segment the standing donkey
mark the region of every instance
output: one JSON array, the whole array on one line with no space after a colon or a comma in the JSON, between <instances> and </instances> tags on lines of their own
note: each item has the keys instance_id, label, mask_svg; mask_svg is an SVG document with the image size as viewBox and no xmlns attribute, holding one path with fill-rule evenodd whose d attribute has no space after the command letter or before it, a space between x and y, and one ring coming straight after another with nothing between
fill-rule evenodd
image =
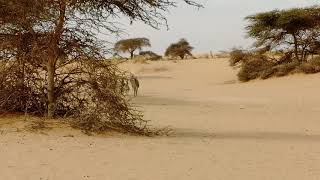
<instances>
[{"instance_id":1,"label":"standing donkey","mask_svg":"<svg viewBox=\"0 0 320 180\"><path fill-rule=\"evenodd\" d=\"M130 78L130 82L133 90L134 96L137 96L138 94L139 82L137 77L133 75L131 75Z\"/></svg>"}]
</instances>

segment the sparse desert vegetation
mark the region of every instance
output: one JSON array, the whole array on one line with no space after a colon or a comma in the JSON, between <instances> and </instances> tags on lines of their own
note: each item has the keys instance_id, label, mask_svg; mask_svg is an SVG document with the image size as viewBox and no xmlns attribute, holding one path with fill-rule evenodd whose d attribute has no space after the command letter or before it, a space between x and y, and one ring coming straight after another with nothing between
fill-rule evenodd
<instances>
[{"instance_id":1,"label":"sparse desert vegetation","mask_svg":"<svg viewBox=\"0 0 320 180\"><path fill-rule=\"evenodd\" d=\"M115 44L114 50L118 53L124 53L128 52L130 55L130 59L133 59L134 57L134 53L136 50L140 50L144 47L151 47L150 40L146 38L134 38L132 39L127 39L121 40L116 43Z\"/></svg>"},{"instance_id":2,"label":"sparse desert vegetation","mask_svg":"<svg viewBox=\"0 0 320 180\"><path fill-rule=\"evenodd\" d=\"M318 170L310 174L309 168L317 169L319 153L319 97L315 96L319 88L319 74L304 76L291 76L250 83L238 83L235 70L229 66L227 59L200 59L202 60L170 61L153 61L148 64L135 64L131 62L126 62L119 64L122 69L136 72L141 82L140 95L132 101L144 111L144 118L152 121L148 124L160 128L169 126L172 131L169 136L141 137L130 136L114 133L103 135L87 136L69 128L69 123L62 127L60 119L44 121L46 126L54 129L48 130L39 129L37 133L24 132L22 127L17 131L18 124L2 125L3 122L13 122L18 116L7 118L1 117L0 126L1 167L2 177L10 180L14 177L34 177L34 179L45 177L69 180L75 177L81 179L86 175L98 179L106 177L123 180L130 178L148 179L153 176L156 180L169 179L181 176L180 172L188 172L191 167L193 172L183 177L188 180L199 179L210 180L213 176L222 179L236 179L248 176L248 169L254 169L250 174L265 180L269 178L276 179L283 174L277 170L282 169L286 172L289 167L293 171L282 175L296 180L317 178L319 174ZM154 68L167 67L167 71L155 72ZM32 128L44 127L35 123ZM145 71L137 72L146 65ZM27 125L34 120L29 119ZM304 96L297 97L297 93ZM24 114L20 119L24 120ZM150 170L146 174L146 168ZM145 163L150 164L148 168ZM162 169L164 173L159 174Z\"/></svg>"},{"instance_id":3,"label":"sparse desert vegetation","mask_svg":"<svg viewBox=\"0 0 320 180\"><path fill-rule=\"evenodd\" d=\"M179 58L183 59L187 56L193 57L193 54L192 56L191 52L193 49L193 48L186 39L181 39L176 43L174 43L170 45L169 46L166 50L165 52L165 56L175 58L179 57Z\"/></svg>"},{"instance_id":4,"label":"sparse desert vegetation","mask_svg":"<svg viewBox=\"0 0 320 180\"><path fill-rule=\"evenodd\" d=\"M231 52L230 65L235 66L239 65L240 69L238 76L240 81L248 81L254 79L265 79L276 76L284 76L295 73L304 73L308 74L320 72L319 67L320 60L319 55L319 32L320 24L319 7L311 7L309 8L297 8L279 11L277 10L253 15L246 18L249 22L247 29L248 36L256 39L255 45L256 49L252 50L247 50L235 49ZM277 51L276 56L270 56L273 50Z\"/></svg>"},{"instance_id":5,"label":"sparse desert vegetation","mask_svg":"<svg viewBox=\"0 0 320 180\"><path fill-rule=\"evenodd\" d=\"M257 13L246 17L246 33L250 40L245 42L240 38L239 19L257 10L291 6L296 0L285 2L271 0L258 2L226 0L222 1L202 1L207 5L215 4L214 8L192 14L187 7L174 12L174 8L179 8L184 4L203 10L198 0L1 0L0 8L0 180L114 180L210 180L214 179L265 180L320 180L320 124L319 120L320 106L319 88L320 68L320 6L305 7L310 1L301 2L293 8ZM251 43L255 40L251 48L235 48L230 51L222 51L239 44L248 47ZM170 18L175 20L171 27ZM162 29L167 31L159 33Z\"/></svg>"},{"instance_id":6,"label":"sparse desert vegetation","mask_svg":"<svg viewBox=\"0 0 320 180\"><path fill-rule=\"evenodd\" d=\"M162 56L159 55L151 51L140 51L139 55L144 57L144 58L148 60L155 61L162 59Z\"/></svg>"},{"instance_id":7,"label":"sparse desert vegetation","mask_svg":"<svg viewBox=\"0 0 320 180\"><path fill-rule=\"evenodd\" d=\"M127 95L128 74L119 70L117 66L112 63L102 61L110 52L103 42L97 38L101 31L116 35L122 31L115 22L110 22L108 18L125 17L133 21L141 21L153 27L157 27L166 17L157 12L157 8L165 11L174 4L170 1L160 1L156 4L149 1L132 1L124 3L116 1L98 1L100 2L59 0L53 2L48 1L9 0L1 3L0 20L1 24L0 35L1 40L0 47L1 72L0 109L2 113L21 113L46 117L50 119L59 117L72 118L74 126L86 132L101 132L111 130L147 135L152 134L142 115L134 106L130 104ZM149 40L145 38L137 38L118 41L113 49L117 52L129 52L132 59L136 50L146 46L150 46ZM187 4L200 7L201 5L192 1L185 1Z\"/></svg>"},{"instance_id":8,"label":"sparse desert vegetation","mask_svg":"<svg viewBox=\"0 0 320 180\"><path fill-rule=\"evenodd\" d=\"M267 79L273 77L280 77L292 74L299 73L311 74L320 72L319 66L320 62L320 58L318 56L301 63L292 60L292 57L288 58L286 54L280 58L280 61L269 57L271 56L265 55L257 54L253 52L246 52L242 50L236 49L230 53L231 56L229 61L230 65L234 67L239 68L238 76L239 80L244 82L249 81L255 79Z\"/></svg>"}]
</instances>

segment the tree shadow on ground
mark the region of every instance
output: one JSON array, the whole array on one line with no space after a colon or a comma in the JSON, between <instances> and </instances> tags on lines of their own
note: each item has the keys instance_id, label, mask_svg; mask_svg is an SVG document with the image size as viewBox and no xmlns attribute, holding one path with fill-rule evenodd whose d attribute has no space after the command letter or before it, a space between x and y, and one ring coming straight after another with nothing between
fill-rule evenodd
<instances>
[{"instance_id":1,"label":"tree shadow on ground","mask_svg":"<svg viewBox=\"0 0 320 180\"><path fill-rule=\"evenodd\" d=\"M144 75L142 76L138 76L139 79L173 79L173 77L169 76L164 76L150 75Z\"/></svg>"},{"instance_id":2,"label":"tree shadow on ground","mask_svg":"<svg viewBox=\"0 0 320 180\"><path fill-rule=\"evenodd\" d=\"M226 132L228 131L220 132L212 132L196 130L188 129L173 129L173 132L167 137L176 138L206 138L220 140L256 140L279 141L320 141L320 134L312 134L309 132L287 132L267 131L263 132L255 131L232 131Z\"/></svg>"}]
</instances>

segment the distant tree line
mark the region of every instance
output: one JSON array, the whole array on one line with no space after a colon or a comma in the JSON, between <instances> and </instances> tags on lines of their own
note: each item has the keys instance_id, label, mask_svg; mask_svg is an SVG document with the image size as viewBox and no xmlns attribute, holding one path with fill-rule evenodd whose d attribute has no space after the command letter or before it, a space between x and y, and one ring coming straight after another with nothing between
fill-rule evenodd
<instances>
[{"instance_id":1,"label":"distant tree line","mask_svg":"<svg viewBox=\"0 0 320 180\"><path fill-rule=\"evenodd\" d=\"M140 50L139 55L145 57L150 60L157 60L161 59L161 56L151 51L142 51L143 46L144 47L151 47L150 40L146 38L133 38L131 39L127 39L121 40L115 43L114 49L116 53L116 54L121 53L129 53L130 55L130 59L133 59L135 54L133 53L137 50ZM193 48L186 39L181 39L176 43L170 44L167 48L164 55L167 57L172 58L177 58L184 59L186 56L193 57L192 52Z\"/></svg>"}]
</instances>

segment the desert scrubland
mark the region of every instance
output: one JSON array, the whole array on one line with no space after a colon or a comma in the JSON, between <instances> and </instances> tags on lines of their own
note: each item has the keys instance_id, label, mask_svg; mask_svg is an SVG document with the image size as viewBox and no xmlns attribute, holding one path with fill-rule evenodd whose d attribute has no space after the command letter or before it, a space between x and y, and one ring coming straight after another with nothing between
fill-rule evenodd
<instances>
[{"instance_id":1,"label":"desert scrubland","mask_svg":"<svg viewBox=\"0 0 320 180\"><path fill-rule=\"evenodd\" d=\"M45 179L70 180L98 180L102 179L123 180L139 180L143 179L164 180L213 179L274 180L281 179L299 180L303 179L316 180L320 178L320 126L319 115L320 111L319 80L320 74L308 75L297 74L280 78L273 78L266 80L256 80L245 83L238 82L236 75L237 71L228 65L228 59L205 59L178 61L160 61L141 64L124 63L119 67L133 73L138 76L141 85L138 97L131 99L145 113L145 119L151 120L151 126L159 128L170 127L172 131L169 136L146 137L134 136L112 133L96 136L88 136L58 123L51 122L51 126L60 128L30 132L18 127L24 124L24 116L19 117L13 116L3 117L0 126L0 179L7 180L23 179L28 180ZM16 121L11 120L16 117Z\"/></svg>"}]
</instances>

